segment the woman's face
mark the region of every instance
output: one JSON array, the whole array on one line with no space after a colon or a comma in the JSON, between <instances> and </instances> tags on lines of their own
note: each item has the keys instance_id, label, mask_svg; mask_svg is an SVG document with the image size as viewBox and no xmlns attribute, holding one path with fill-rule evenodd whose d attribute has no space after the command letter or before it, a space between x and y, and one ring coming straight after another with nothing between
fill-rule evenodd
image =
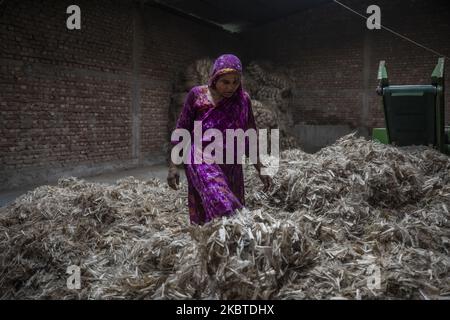
<instances>
[{"instance_id":1,"label":"woman's face","mask_svg":"<svg viewBox=\"0 0 450 320\"><path fill-rule=\"evenodd\" d=\"M216 91L222 96L228 98L232 96L239 86L240 84L240 75L231 73L232 74L226 74L220 77L216 83Z\"/></svg>"}]
</instances>

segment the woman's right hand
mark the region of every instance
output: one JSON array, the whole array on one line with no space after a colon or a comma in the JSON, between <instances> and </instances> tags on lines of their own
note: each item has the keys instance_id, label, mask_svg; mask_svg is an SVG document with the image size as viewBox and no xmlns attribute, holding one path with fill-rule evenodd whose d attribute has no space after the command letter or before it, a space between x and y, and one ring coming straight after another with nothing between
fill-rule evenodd
<instances>
[{"instance_id":1,"label":"woman's right hand","mask_svg":"<svg viewBox=\"0 0 450 320\"><path fill-rule=\"evenodd\" d=\"M168 172L167 181L168 184L172 189L177 190L178 190L179 181L180 177L177 167L170 167Z\"/></svg>"}]
</instances>

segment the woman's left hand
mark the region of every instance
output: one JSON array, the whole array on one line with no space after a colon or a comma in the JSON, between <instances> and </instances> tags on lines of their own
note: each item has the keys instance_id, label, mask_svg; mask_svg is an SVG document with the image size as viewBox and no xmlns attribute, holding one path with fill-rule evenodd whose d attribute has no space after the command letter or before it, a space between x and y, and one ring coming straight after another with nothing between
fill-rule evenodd
<instances>
[{"instance_id":1,"label":"woman's left hand","mask_svg":"<svg viewBox=\"0 0 450 320\"><path fill-rule=\"evenodd\" d=\"M269 175L263 175L260 173L259 172L259 176L264 186L263 191L263 192L267 192L271 188L273 184L273 180L272 179Z\"/></svg>"}]
</instances>

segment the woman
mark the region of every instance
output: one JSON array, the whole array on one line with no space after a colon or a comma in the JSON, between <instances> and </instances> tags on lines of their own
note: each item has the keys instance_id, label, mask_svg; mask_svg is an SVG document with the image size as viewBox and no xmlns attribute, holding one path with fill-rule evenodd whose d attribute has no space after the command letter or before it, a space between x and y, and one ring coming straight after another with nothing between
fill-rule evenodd
<instances>
[{"instance_id":1,"label":"woman","mask_svg":"<svg viewBox=\"0 0 450 320\"><path fill-rule=\"evenodd\" d=\"M241 81L242 71L242 64L236 56L230 54L226 54L219 57L214 63L208 85L198 86L191 89L187 97L176 127L185 129L192 133L194 126L194 121L202 121L202 128L203 132L211 128L217 129L224 133L226 129L241 129L245 130L252 128L256 130L256 126L251 106L250 96L243 90ZM203 224L219 217L233 215L238 210L243 208L245 204L244 193L244 182L242 165L235 162L234 164L184 164L188 185L188 201L191 224ZM176 190L179 180L179 174L176 165L170 161L167 181L170 187ZM264 185L266 191L272 183L269 176L261 175L261 165L259 159L255 167ZM172 141L173 145L179 141ZM194 148L191 148L191 157ZM225 149L225 141L222 148Z\"/></svg>"}]
</instances>

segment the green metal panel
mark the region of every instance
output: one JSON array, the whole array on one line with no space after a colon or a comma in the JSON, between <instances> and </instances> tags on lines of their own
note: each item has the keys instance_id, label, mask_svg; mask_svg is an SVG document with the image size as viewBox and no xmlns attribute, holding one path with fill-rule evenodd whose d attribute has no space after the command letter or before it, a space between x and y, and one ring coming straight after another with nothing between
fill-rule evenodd
<instances>
[{"instance_id":1,"label":"green metal panel","mask_svg":"<svg viewBox=\"0 0 450 320\"><path fill-rule=\"evenodd\" d=\"M379 82L377 89L377 93L382 96L383 106L386 128L374 128L372 134L373 139L385 143L392 143L400 146L405 145L431 145L442 152L450 155L450 131L449 127L445 127L444 119L445 119L444 93L445 87L444 81L445 77L444 72L444 58L439 58L431 76L431 85L412 85L390 86L389 83L385 61L380 61L377 78Z\"/></svg>"},{"instance_id":2,"label":"green metal panel","mask_svg":"<svg viewBox=\"0 0 450 320\"><path fill-rule=\"evenodd\" d=\"M438 63L435 68L432 74L431 79L433 85L437 87L436 103L435 107L436 111L436 137L437 141L436 145L441 152L447 153L447 149L445 139L445 103L444 99L445 95L444 90L445 90L444 77L444 58L439 58Z\"/></svg>"},{"instance_id":3,"label":"green metal panel","mask_svg":"<svg viewBox=\"0 0 450 320\"><path fill-rule=\"evenodd\" d=\"M389 144L388 136L386 128L373 128L372 133L372 139L375 141L377 141L384 144Z\"/></svg>"},{"instance_id":4,"label":"green metal panel","mask_svg":"<svg viewBox=\"0 0 450 320\"><path fill-rule=\"evenodd\" d=\"M443 148L443 152L449 155L450 155L450 127L446 126L448 127L445 127L445 142Z\"/></svg>"},{"instance_id":5,"label":"green metal panel","mask_svg":"<svg viewBox=\"0 0 450 320\"><path fill-rule=\"evenodd\" d=\"M435 85L443 85L444 79L444 59L443 57L438 59L438 63L433 71L431 78L432 78L432 84Z\"/></svg>"},{"instance_id":6,"label":"green metal panel","mask_svg":"<svg viewBox=\"0 0 450 320\"><path fill-rule=\"evenodd\" d=\"M444 147L444 153L450 156L450 144L445 144Z\"/></svg>"},{"instance_id":7,"label":"green metal panel","mask_svg":"<svg viewBox=\"0 0 450 320\"><path fill-rule=\"evenodd\" d=\"M389 83L386 66L385 65L385 61L380 61L379 66L378 73L378 77L379 85L382 87L388 86L389 84Z\"/></svg>"},{"instance_id":8,"label":"green metal panel","mask_svg":"<svg viewBox=\"0 0 450 320\"><path fill-rule=\"evenodd\" d=\"M435 94L437 91L436 87L432 85L392 85L387 88L385 88L385 90L389 90L389 92L399 94L416 96L418 95L420 96L426 93L431 93Z\"/></svg>"},{"instance_id":9,"label":"green metal panel","mask_svg":"<svg viewBox=\"0 0 450 320\"><path fill-rule=\"evenodd\" d=\"M389 139L390 143L400 146L415 145L436 145L436 111L435 107L436 99L436 87L431 85L407 85L403 86L388 86L383 89L384 106Z\"/></svg>"},{"instance_id":10,"label":"green metal panel","mask_svg":"<svg viewBox=\"0 0 450 320\"><path fill-rule=\"evenodd\" d=\"M423 96L424 94L424 92L422 91L413 92L409 91L406 91L402 92L394 92L390 95L395 96Z\"/></svg>"}]
</instances>

